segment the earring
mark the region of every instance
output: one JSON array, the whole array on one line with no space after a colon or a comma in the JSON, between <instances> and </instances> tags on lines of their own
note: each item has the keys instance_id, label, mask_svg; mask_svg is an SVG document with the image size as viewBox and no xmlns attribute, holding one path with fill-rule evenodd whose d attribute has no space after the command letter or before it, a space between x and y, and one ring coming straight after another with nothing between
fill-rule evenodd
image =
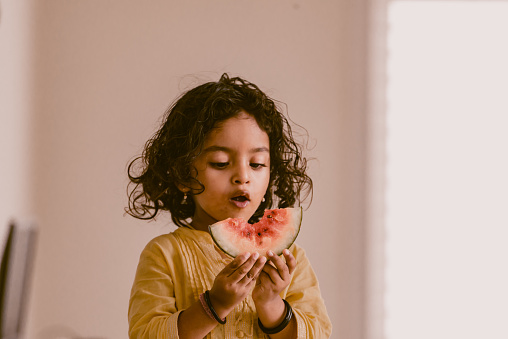
<instances>
[{"instance_id":1,"label":"earring","mask_svg":"<svg viewBox=\"0 0 508 339\"><path fill-rule=\"evenodd\" d=\"M187 197L187 193L184 193L184 196L182 201L181 204L184 205L188 204Z\"/></svg>"},{"instance_id":2,"label":"earring","mask_svg":"<svg viewBox=\"0 0 508 339\"><path fill-rule=\"evenodd\" d=\"M264 203L266 201L264 197L263 196L262 202Z\"/></svg>"}]
</instances>

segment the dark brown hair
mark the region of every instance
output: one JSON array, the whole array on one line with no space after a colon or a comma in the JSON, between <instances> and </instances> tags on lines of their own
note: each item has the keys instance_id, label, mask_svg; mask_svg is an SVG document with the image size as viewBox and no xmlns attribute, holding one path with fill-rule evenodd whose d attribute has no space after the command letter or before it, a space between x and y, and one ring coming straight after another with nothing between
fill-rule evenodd
<instances>
[{"instance_id":1,"label":"dark brown hair","mask_svg":"<svg viewBox=\"0 0 508 339\"><path fill-rule=\"evenodd\" d=\"M128 174L130 181L128 188L129 205L125 212L139 219L153 219L162 210L170 211L173 222L178 226L184 226L188 224L187 220L193 216L195 208L192 196L201 193L205 188L196 178L195 171L191 171L195 159L199 153L206 137L216 125L244 111L255 118L260 128L268 134L270 145L270 182L264 199L249 222L257 221L263 214L264 209L292 207L301 200L300 196L303 192L303 199L312 194L312 181L306 173L307 161L302 155L301 146L294 140L289 122L275 104L274 100L270 98L255 85L239 77L231 78L224 73L218 82L208 82L190 90L182 95L166 112L161 127L145 145L142 155L131 161L128 167ZM190 199L183 201L184 194L179 190L178 185L199 186L201 190L193 190ZM198 185L188 185L192 182Z\"/></svg>"}]
</instances>

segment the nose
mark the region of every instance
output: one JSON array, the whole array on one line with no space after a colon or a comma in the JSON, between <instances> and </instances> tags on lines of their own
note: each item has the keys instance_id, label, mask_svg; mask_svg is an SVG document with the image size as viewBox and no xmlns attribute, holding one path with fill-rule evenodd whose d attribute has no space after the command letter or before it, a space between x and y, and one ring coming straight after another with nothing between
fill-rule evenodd
<instances>
[{"instance_id":1,"label":"nose","mask_svg":"<svg viewBox=\"0 0 508 339\"><path fill-rule=\"evenodd\" d=\"M232 179L233 184L245 184L250 182L250 179L249 166L245 165L240 165L240 164L235 167L235 170L233 174Z\"/></svg>"}]
</instances>

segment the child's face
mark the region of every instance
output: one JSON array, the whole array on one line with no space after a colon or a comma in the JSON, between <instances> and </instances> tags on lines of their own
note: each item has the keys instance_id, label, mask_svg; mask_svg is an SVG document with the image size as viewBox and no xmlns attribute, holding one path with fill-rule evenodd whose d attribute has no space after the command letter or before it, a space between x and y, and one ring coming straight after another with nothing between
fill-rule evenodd
<instances>
[{"instance_id":1,"label":"child's face","mask_svg":"<svg viewBox=\"0 0 508 339\"><path fill-rule=\"evenodd\" d=\"M193 196L196 206L196 210L192 222L195 229L208 230L208 225L227 218L241 218L248 220L255 212L262 200L269 184L270 174L270 163L269 138L266 132L262 131L253 117L242 111L240 114L221 123L213 130L205 140L202 153L195 160L194 165L197 170L197 178L205 187L204 192Z\"/></svg>"}]
</instances>

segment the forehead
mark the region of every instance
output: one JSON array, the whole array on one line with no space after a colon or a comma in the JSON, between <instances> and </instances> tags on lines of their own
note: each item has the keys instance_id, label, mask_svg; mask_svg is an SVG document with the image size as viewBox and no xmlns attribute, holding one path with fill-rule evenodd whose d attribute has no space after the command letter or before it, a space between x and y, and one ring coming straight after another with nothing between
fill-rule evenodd
<instances>
[{"instance_id":1,"label":"forehead","mask_svg":"<svg viewBox=\"0 0 508 339\"><path fill-rule=\"evenodd\" d=\"M211 146L251 146L259 148L264 147L269 148L269 138L266 132L260 128L254 117L244 112L242 112L235 116L219 123L215 127L208 135L205 139L204 146L205 149Z\"/></svg>"}]
</instances>

